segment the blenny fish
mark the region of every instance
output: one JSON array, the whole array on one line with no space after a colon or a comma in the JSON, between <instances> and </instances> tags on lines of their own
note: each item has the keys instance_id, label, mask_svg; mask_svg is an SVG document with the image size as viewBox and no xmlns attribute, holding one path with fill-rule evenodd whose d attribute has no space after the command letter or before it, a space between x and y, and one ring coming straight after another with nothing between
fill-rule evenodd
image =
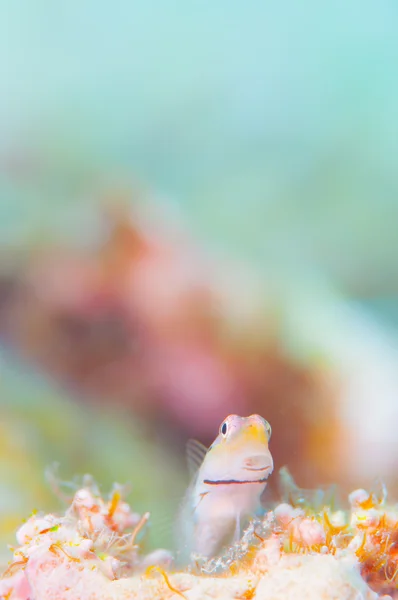
<instances>
[{"instance_id":1,"label":"blenny fish","mask_svg":"<svg viewBox=\"0 0 398 600\"><path fill-rule=\"evenodd\" d=\"M196 554L208 558L214 557L225 545L240 539L242 528L251 516L255 515L261 507L260 498L266 486L268 477L273 472L273 460L268 446L271 435L271 425L259 415L244 417L230 415L220 424L219 433L209 449L196 441L190 440L187 446L188 463L194 475L192 482L186 494L180 514L180 547L183 553Z\"/></svg>"}]
</instances>

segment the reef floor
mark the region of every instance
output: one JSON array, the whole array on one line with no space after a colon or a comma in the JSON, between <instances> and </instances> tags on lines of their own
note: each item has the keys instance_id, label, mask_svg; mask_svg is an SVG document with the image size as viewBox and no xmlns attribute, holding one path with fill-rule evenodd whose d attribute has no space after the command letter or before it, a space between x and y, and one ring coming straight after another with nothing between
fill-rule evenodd
<instances>
[{"instance_id":1,"label":"reef floor","mask_svg":"<svg viewBox=\"0 0 398 600\"><path fill-rule=\"evenodd\" d=\"M149 520L149 513L140 515L132 511L125 499L123 487L115 485L108 498L104 499L93 482L87 477L63 515L34 513L16 532L17 547L12 548L13 556L0 581L0 600L109 600L184 599L300 600L325 599L364 600L398 598L398 507L388 504L384 489L380 494L357 490L349 495L350 510L333 510L331 505L308 503L297 497L278 505L248 527L239 543L226 549L220 557L209 560L194 557L192 566L184 571L174 570L172 553L162 549L144 555L136 538Z\"/></svg>"}]
</instances>

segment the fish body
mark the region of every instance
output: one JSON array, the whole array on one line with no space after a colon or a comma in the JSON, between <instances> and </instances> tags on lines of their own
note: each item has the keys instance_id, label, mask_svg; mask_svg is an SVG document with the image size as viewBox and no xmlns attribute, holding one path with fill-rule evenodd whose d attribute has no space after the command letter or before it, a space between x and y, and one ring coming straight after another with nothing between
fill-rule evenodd
<instances>
[{"instance_id":1,"label":"fish body","mask_svg":"<svg viewBox=\"0 0 398 600\"><path fill-rule=\"evenodd\" d=\"M239 540L242 528L250 517L254 515L261 507L260 498L267 484L267 480L273 469L273 460L268 445L271 434L271 428L268 422L257 414L246 417L230 415L221 424L218 436L208 450L201 453L200 445L191 448L191 455L198 463L203 458L195 477L187 493L182 513L185 532L185 549L208 558L215 556L225 544Z\"/></svg>"}]
</instances>

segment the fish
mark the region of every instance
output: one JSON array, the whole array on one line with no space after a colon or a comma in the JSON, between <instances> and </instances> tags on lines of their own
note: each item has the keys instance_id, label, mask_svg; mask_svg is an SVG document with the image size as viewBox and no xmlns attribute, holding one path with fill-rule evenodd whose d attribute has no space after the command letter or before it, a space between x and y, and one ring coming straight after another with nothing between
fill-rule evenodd
<instances>
[{"instance_id":1,"label":"fish","mask_svg":"<svg viewBox=\"0 0 398 600\"><path fill-rule=\"evenodd\" d=\"M191 439L187 445L187 460L193 477L184 499L180 513L180 535L182 540L181 553L189 556L198 555L207 559L213 558L228 544L239 541L242 529L261 508L261 497L266 487L268 478L273 471L273 460L269 447L272 430L270 424L261 416L256 414L246 417L231 414L221 423L217 437L208 449L199 442Z\"/></svg>"}]
</instances>

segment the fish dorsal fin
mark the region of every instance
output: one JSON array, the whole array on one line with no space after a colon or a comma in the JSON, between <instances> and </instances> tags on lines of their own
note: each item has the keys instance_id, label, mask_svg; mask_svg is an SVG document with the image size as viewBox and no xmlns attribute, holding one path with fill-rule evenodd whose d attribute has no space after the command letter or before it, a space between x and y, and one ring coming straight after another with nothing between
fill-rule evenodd
<instances>
[{"instance_id":1,"label":"fish dorsal fin","mask_svg":"<svg viewBox=\"0 0 398 600\"><path fill-rule=\"evenodd\" d=\"M200 467L208 450L203 444L198 441L194 439L189 439L186 446L186 456L189 474L191 479L193 479Z\"/></svg>"}]
</instances>

